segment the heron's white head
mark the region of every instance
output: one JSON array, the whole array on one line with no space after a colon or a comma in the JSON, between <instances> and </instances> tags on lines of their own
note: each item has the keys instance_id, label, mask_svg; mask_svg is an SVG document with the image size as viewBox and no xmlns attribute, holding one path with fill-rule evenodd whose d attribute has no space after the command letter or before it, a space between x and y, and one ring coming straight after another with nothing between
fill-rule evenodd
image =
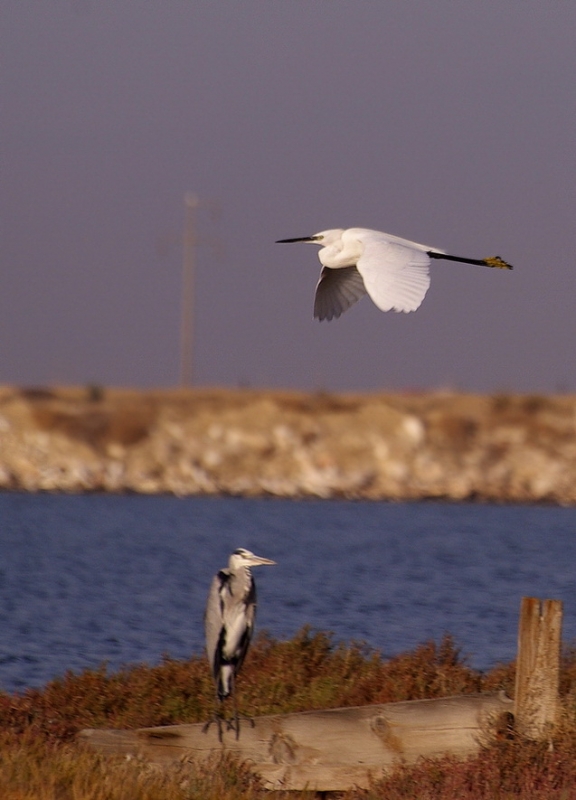
<instances>
[{"instance_id":1,"label":"heron's white head","mask_svg":"<svg viewBox=\"0 0 576 800\"><path fill-rule=\"evenodd\" d=\"M275 561L262 557L258 556L246 549L242 548L237 548L232 554L229 559L229 569L233 571L237 570L242 567L247 568L262 565L276 565Z\"/></svg>"}]
</instances>

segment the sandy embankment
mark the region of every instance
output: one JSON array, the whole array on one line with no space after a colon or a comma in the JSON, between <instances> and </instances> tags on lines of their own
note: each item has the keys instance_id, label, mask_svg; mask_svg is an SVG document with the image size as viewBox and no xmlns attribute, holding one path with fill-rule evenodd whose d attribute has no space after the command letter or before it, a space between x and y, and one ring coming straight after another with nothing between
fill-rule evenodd
<instances>
[{"instance_id":1,"label":"sandy embankment","mask_svg":"<svg viewBox=\"0 0 576 800\"><path fill-rule=\"evenodd\" d=\"M576 502L576 396L465 395L452 393L345 395L219 389L148 391L80 389L28 390L0 388L0 488L34 491L131 491L149 493L270 495L394 499L446 498L528 502L545 501L568 504Z\"/></svg>"}]
</instances>

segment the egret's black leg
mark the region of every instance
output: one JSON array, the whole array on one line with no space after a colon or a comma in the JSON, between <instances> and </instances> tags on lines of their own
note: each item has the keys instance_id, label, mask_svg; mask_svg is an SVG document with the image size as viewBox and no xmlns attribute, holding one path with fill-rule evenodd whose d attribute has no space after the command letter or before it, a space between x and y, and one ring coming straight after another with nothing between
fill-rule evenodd
<instances>
[{"instance_id":1,"label":"egret's black leg","mask_svg":"<svg viewBox=\"0 0 576 800\"><path fill-rule=\"evenodd\" d=\"M494 268L513 270L513 266L504 260L499 256L490 257L483 259L472 259L454 256L442 253L438 253L433 251L428 251L427 254L430 258L436 259L447 260L455 262L466 263Z\"/></svg>"}]
</instances>

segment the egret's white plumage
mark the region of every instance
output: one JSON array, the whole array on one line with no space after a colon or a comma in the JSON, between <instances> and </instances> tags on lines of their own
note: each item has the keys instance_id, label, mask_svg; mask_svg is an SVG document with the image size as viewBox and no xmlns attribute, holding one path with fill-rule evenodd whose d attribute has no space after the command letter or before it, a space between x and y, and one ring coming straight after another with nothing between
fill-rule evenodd
<instances>
[{"instance_id":1,"label":"egret's white plumage","mask_svg":"<svg viewBox=\"0 0 576 800\"><path fill-rule=\"evenodd\" d=\"M214 576L209 593L204 617L207 654L216 687L218 701L221 703L234 692L235 679L244 661L253 634L256 611L256 587L251 572L251 567L262 565L273 565L277 562L258 556L243 548L238 548L229 558L228 567L221 570ZM218 731L221 739L221 717L217 714ZM237 736L239 731L238 716L236 712L235 717ZM210 721L205 728L209 727Z\"/></svg>"},{"instance_id":2,"label":"egret's white plumage","mask_svg":"<svg viewBox=\"0 0 576 800\"><path fill-rule=\"evenodd\" d=\"M381 232L363 228L326 230L309 237L280 240L276 243L304 242L320 245L318 256L323 268L316 289L314 316L319 320L337 318L366 293L382 311L412 312L416 310L422 302L430 284L429 267L432 257L492 267L513 268L499 257L483 259L470 259L447 255L444 251Z\"/></svg>"}]
</instances>

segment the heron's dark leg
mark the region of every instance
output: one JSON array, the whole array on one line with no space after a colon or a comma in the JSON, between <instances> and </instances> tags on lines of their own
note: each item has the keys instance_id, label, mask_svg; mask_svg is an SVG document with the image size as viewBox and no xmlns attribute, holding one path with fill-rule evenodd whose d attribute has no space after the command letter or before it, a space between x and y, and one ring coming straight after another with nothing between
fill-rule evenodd
<instances>
[{"instance_id":1,"label":"heron's dark leg","mask_svg":"<svg viewBox=\"0 0 576 800\"><path fill-rule=\"evenodd\" d=\"M210 727L213 723L217 725L218 738L219 742L223 743L222 727L222 723L224 719L223 712L223 702L218 695L216 699L217 705L214 714L204 725L202 729L202 733L207 733Z\"/></svg>"},{"instance_id":2,"label":"heron's dark leg","mask_svg":"<svg viewBox=\"0 0 576 800\"><path fill-rule=\"evenodd\" d=\"M236 738L238 741L240 732L240 718L242 718L250 723L251 727L254 728L255 724L253 719L247 715L242 714L238 711L236 693L235 677L234 675L232 684L233 694L234 713L233 722L231 720L228 727L235 730Z\"/></svg>"},{"instance_id":3,"label":"heron's dark leg","mask_svg":"<svg viewBox=\"0 0 576 800\"><path fill-rule=\"evenodd\" d=\"M233 710L233 714L231 718L227 719L224 713L224 706L225 698L220 697L217 693L216 701L217 706L212 718L205 723L202 729L203 734L207 732L213 723L217 726L219 743L223 743L223 730L225 724L225 730L234 731L236 740L239 740L240 730L240 719L241 717L249 722L253 729L255 726L254 720L250 717L238 711L236 695L236 677L234 674L231 679L230 694L232 696Z\"/></svg>"},{"instance_id":4,"label":"heron's dark leg","mask_svg":"<svg viewBox=\"0 0 576 800\"><path fill-rule=\"evenodd\" d=\"M233 709L234 715L233 720L234 720L230 727L235 730L235 737L237 741L239 739L240 727L238 710L237 706L236 687L235 673L232 678Z\"/></svg>"},{"instance_id":5,"label":"heron's dark leg","mask_svg":"<svg viewBox=\"0 0 576 800\"><path fill-rule=\"evenodd\" d=\"M236 739L239 739L240 727L240 718L248 722L252 728L256 727L253 718L245 714L241 713L235 708L234 716L234 720L230 720L229 725L230 728L235 730L236 734Z\"/></svg>"}]
</instances>

